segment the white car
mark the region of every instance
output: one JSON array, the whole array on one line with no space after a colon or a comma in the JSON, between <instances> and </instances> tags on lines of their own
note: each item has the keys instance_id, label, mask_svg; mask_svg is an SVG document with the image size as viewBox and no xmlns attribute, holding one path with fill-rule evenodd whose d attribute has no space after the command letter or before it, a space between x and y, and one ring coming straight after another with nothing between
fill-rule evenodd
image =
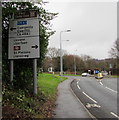
<instances>
[{"instance_id":1,"label":"white car","mask_svg":"<svg viewBox=\"0 0 119 120\"><path fill-rule=\"evenodd\" d=\"M101 72L103 76L107 76L108 74L108 72L107 71L103 71Z\"/></svg>"},{"instance_id":2,"label":"white car","mask_svg":"<svg viewBox=\"0 0 119 120\"><path fill-rule=\"evenodd\" d=\"M82 76L83 77L89 76L89 73L83 73L81 74Z\"/></svg>"}]
</instances>

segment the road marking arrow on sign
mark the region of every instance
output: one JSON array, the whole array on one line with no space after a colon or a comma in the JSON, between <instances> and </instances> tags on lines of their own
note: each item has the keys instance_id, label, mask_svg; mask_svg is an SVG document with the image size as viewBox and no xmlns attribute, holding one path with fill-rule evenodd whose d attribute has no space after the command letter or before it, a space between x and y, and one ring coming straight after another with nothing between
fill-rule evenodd
<instances>
[{"instance_id":1,"label":"road marking arrow on sign","mask_svg":"<svg viewBox=\"0 0 119 120\"><path fill-rule=\"evenodd\" d=\"M31 47L37 49L38 47L38 45L35 45Z\"/></svg>"},{"instance_id":2,"label":"road marking arrow on sign","mask_svg":"<svg viewBox=\"0 0 119 120\"><path fill-rule=\"evenodd\" d=\"M11 31L15 30L17 28L10 28Z\"/></svg>"}]
</instances>

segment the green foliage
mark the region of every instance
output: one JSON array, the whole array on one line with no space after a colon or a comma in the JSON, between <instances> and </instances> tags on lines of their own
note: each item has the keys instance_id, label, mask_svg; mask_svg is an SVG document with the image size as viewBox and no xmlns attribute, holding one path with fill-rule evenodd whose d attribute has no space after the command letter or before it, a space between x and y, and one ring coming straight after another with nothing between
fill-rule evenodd
<instances>
[{"instance_id":1,"label":"green foliage","mask_svg":"<svg viewBox=\"0 0 119 120\"><path fill-rule=\"evenodd\" d=\"M13 107L16 107L22 110L24 110L31 113L34 113L35 108L34 110L32 107L35 106L36 101L32 98L34 97L31 97L25 94L24 91L20 90L19 91L15 91L8 89L7 88L3 95L3 106L10 105Z\"/></svg>"},{"instance_id":2,"label":"green foliage","mask_svg":"<svg viewBox=\"0 0 119 120\"><path fill-rule=\"evenodd\" d=\"M63 76L62 81L60 76L59 76L48 74L39 74L38 79L38 95L34 96L29 93L24 92L24 90L15 90L11 88L13 87L9 87L9 90L8 87L3 86L4 88L2 93L3 95L3 106L9 106L9 105L13 107L13 108L17 108L25 112L27 112L33 117L31 118L36 118L36 115L39 119L40 118L42 117L47 118L52 111L52 107L53 107L55 102L57 89L56 89L59 83L68 78L64 78ZM6 117L8 116L4 116L2 117ZM5 112L7 111L2 111ZM12 114L14 114L13 112ZM12 116L11 117L12 119Z\"/></svg>"},{"instance_id":3,"label":"green foliage","mask_svg":"<svg viewBox=\"0 0 119 120\"><path fill-rule=\"evenodd\" d=\"M10 64L8 58L8 36L9 20L12 14L17 12L19 10L26 10L37 9L39 13L40 17L40 53L40 58L38 61L38 67L41 68L42 66L42 62L45 56L47 49L49 37L55 32L53 30L52 32L50 25L50 21L58 14L52 13L47 12L44 8L40 7L35 6L33 3L27 2L2 2L2 45L3 51L2 49L3 59L3 82L6 84L10 84L10 73L9 68ZM27 90L31 88L32 86L32 64L33 64L32 60L14 60L14 83L15 89L23 89ZM42 2L38 3L41 4L42 4Z\"/></svg>"}]
</instances>

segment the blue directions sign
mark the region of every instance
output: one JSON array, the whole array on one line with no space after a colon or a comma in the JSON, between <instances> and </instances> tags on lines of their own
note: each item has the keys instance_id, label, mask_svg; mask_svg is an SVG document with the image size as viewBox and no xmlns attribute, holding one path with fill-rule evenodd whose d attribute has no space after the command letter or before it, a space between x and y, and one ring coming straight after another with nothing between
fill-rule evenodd
<instances>
[{"instance_id":1,"label":"blue directions sign","mask_svg":"<svg viewBox=\"0 0 119 120\"><path fill-rule=\"evenodd\" d=\"M27 25L27 21L17 21L17 25Z\"/></svg>"},{"instance_id":2,"label":"blue directions sign","mask_svg":"<svg viewBox=\"0 0 119 120\"><path fill-rule=\"evenodd\" d=\"M99 70L96 70L95 73L98 74L99 72Z\"/></svg>"}]
</instances>

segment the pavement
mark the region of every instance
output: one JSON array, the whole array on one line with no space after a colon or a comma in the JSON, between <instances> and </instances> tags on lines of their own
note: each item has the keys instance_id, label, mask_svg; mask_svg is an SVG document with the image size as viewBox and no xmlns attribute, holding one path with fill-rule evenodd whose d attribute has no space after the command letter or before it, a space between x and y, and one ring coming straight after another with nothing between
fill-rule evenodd
<instances>
[{"instance_id":1,"label":"pavement","mask_svg":"<svg viewBox=\"0 0 119 120\"><path fill-rule=\"evenodd\" d=\"M56 107L54 111L54 118L90 118L87 120L91 120L91 116L90 115L84 107L80 101L75 95L72 90L70 86L70 82L71 83L73 79L74 78L70 77L68 79L63 82L59 84L58 89L58 96L56 102Z\"/></svg>"}]
</instances>

